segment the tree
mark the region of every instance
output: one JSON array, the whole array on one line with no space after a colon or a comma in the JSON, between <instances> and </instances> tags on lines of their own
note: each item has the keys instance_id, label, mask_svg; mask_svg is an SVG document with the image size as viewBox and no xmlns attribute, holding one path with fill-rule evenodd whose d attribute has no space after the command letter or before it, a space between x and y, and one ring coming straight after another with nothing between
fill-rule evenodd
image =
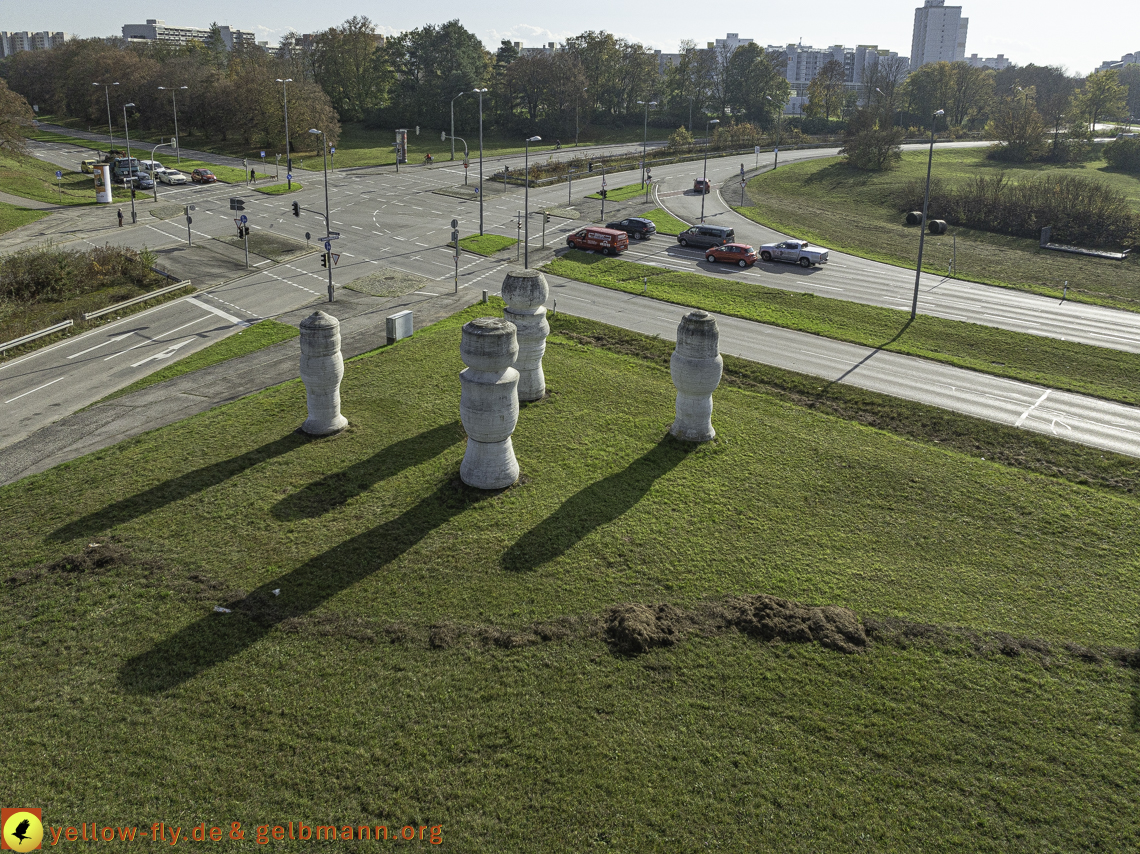
<instances>
[{"instance_id":1,"label":"tree","mask_svg":"<svg viewBox=\"0 0 1140 854\"><path fill-rule=\"evenodd\" d=\"M315 36L311 60L315 78L328 95L335 109L342 119L348 121L358 120L382 102L389 80L388 67L377 49L375 26L367 17L355 16L337 26Z\"/></svg>"},{"instance_id":2,"label":"tree","mask_svg":"<svg viewBox=\"0 0 1140 854\"><path fill-rule=\"evenodd\" d=\"M1002 144L990 153L995 159L1023 162L1039 159L1044 153L1045 147L1044 139L1045 129L1044 120L1035 105L1035 91L1031 88L1001 99L991 125L993 134Z\"/></svg>"},{"instance_id":3,"label":"tree","mask_svg":"<svg viewBox=\"0 0 1140 854\"><path fill-rule=\"evenodd\" d=\"M841 113L844 101L846 75L843 63L834 59L823 65L809 84L808 89L809 102L804 114L814 117L822 116L829 121L833 114L837 116Z\"/></svg>"},{"instance_id":4,"label":"tree","mask_svg":"<svg viewBox=\"0 0 1140 854\"><path fill-rule=\"evenodd\" d=\"M849 165L860 170L871 171L884 171L890 169L901 160L901 143L905 134L904 130L893 125L893 111L884 102L879 106L869 105L856 111L849 117L843 146L839 153L845 156Z\"/></svg>"},{"instance_id":5,"label":"tree","mask_svg":"<svg viewBox=\"0 0 1140 854\"><path fill-rule=\"evenodd\" d=\"M24 97L10 90L4 81L0 79L0 147L23 153L27 142L22 130L31 126L34 119L34 113Z\"/></svg>"},{"instance_id":6,"label":"tree","mask_svg":"<svg viewBox=\"0 0 1140 854\"><path fill-rule=\"evenodd\" d=\"M965 62L955 62L950 64L948 99L944 108L949 125L953 127L966 127L974 119L984 114L992 105L994 94L994 73L992 69L974 67Z\"/></svg>"},{"instance_id":7,"label":"tree","mask_svg":"<svg viewBox=\"0 0 1140 854\"><path fill-rule=\"evenodd\" d=\"M1120 83L1116 69L1092 73L1085 81L1083 86L1073 99L1073 113L1088 129L1090 133L1095 133L1096 126L1101 120L1118 118L1125 112L1127 91Z\"/></svg>"},{"instance_id":8,"label":"tree","mask_svg":"<svg viewBox=\"0 0 1140 854\"><path fill-rule=\"evenodd\" d=\"M730 67L728 100L734 117L741 116L766 128L773 127L790 96L790 88L784 72L782 53L767 53L754 42L737 48L730 61Z\"/></svg>"},{"instance_id":9,"label":"tree","mask_svg":"<svg viewBox=\"0 0 1140 854\"><path fill-rule=\"evenodd\" d=\"M1012 66L995 74L995 90L1002 93L1015 92L1020 85L1024 91L1032 88L1036 107L1046 125L1053 132L1052 155L1054 159L1060 159L1060 132L1067 122L1077 81L1068 75L1061 66L1039 66L1031 64L1023 67Z\"/></svg>"}]
</instances>

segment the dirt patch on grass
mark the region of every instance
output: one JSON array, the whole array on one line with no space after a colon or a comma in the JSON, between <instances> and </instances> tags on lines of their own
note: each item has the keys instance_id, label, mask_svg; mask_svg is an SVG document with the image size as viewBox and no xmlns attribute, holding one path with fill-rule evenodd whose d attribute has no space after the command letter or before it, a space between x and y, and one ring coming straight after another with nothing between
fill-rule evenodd
<instances>
[{"instance_id":1,"label":"dirt patch on grass","mask_svg":"<svg viewBox=\"0 0 1140 854\"><path fill-rule=\"evenodd\" d=\"M382 268L365 276L356 279L346 285L349 289L379 297L397 297L413 292L431 281L426 277L390 268Z\"/></svg>"},{"instance_id":2,"label":"dirt patch on grass","mask_svg":"<svg viewBox=\"0 0 1140 854\"><path fill-rule=\"evenodd\" d=\"M129 566L135 563L130 551L118 544L111 542L92 542L77 554L68 555L12 575L5 580L9 586L18 586L30 583L50 575L62 573L84 573L109 570L119 567Z\"/></svg>"},{"instance_id":3,"label":"dirt patch on grass","mask_svg":"<svg viewBox=\"0 0 1140 854\"><path fill-rule=\"evenodd\" d=\"M666 603L650 606L638 603L630 603L612 607L605 615L605 632L607 641L615 652L630 654L645 653L656 647L672 646L682 640L687 632L695 626L687 613Z\"/></svg>"}]
</instances>

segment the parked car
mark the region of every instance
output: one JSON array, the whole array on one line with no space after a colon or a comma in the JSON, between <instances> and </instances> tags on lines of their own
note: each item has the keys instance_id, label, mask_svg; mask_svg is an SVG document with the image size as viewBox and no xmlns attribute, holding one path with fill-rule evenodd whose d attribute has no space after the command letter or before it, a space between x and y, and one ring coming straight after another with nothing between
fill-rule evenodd
<instances>
[{"instance_id":1,"label":"parked car","mask_svg":"<svg viewBox=\"0 0 1140 854\"><path fill-rule=\"evenodd\" d=\"M694 179L694 184L693 188L694 192L707 194L711 192L711 186L708 180L703 178Z\"/></svg>"},{"instance_id":2,"label":"parked car","mask_svg":"<svg viewBox=\"0 0 1140 854\"><path fill-rule=\"evenodd\" d=\"M153 180L146 172L137 172L129 181L124 181L124 184L132 183L137 189L144 190L152 190L155 185Z\"/></svg>"},{"instance_id":3,"label":"parked car","mask_svg":"<svg viewBox=\"0 0 1140 854\"><path fill-rule=\"evenodd\" d=\"M81 161L81 171L84 173L93 173L96 166L100 165L101 161L97 159L86 159Z\"/></svg>"},{"instance_id":4,"label":"parked car","mask_svg":"<svg viewBox=\"0 0 1140 854\"><path fill-rule=\"evenodd\" d=\"M722 246L734 242L735 236L734 229L729 227L705 225L695 225L677 235L677 241L682 246L693 246L699 248L706 248L716 246Z\"/></svg>"},{"instance_id":5,"label":"parked car","mask_svg":"<svg viewBox=\"0 0 1140 854\"><path fill-rule=\"evenodd\" d=\"M140 169L152 175L156 171L161 171L164 167L158 161L143 159L139 159L138 164Z\"/></svg>"},{"instance_id":6,"label":"parked car","mask_svg":"<svg viewBox=\"0 0 1140 854\"><path fill-rule=\"evenodd\" d=\"M807 241L797 240L788 240L780 243L763 245L760 252L761 258L765 261L783 261L791 263L796 263L805 268L820 264L825 264L828 260L828 250L819 247L811 246Z\"/></svg>"},{"instance_id":7,"label":"parked car","mask_svg":"<svg viewBox=\"0 0 1140 854\"><path fill-rule=\"evenodd\" d=\"M737 264L741 268L752 266L758 259L758 254L752 246L738 243L731 243L726 245L713 247L706 251L706 260L710 263L724 262Z\"/></svg>"},{"instance_id":8,"label":"parked car","mask_svg":"<svg viewBox=\"0 0 1140 854\"><path fill-rule=\"evenodd\" d=\"M170 185L177 184L184 184L188 182L186 176L179 171L174 169L164 168L155 171L155 174L160 182Z\"/></svg>"},{"instance_id":9,"label":"parked car","mask_svg":"<svg viewBox=\"0 0 1140 854\"><path fill-rule=\"evenodd\" d=\"M626 232L608 228L588 226L580 229L568 236L567 245L573 249L594 250L604 255L617 254L627 249L629 245L629 238Z\"/></svg>"},{"instance_id":10,"label":"parked car","mask_svg":"<svg viewBox=\"0 0 1140 854\"><path fill-rule=\"evenodd\" d=\"M215 183L217 180L215 176L210 170L202 168L197 168L192 171L191 176L191 181L194 183Z\"/></svg>"},{"instance_id":11,"label":"parked car","mask_svg":"<svg viewBox=\"0 0 1140 854\"><path fill-rule=\"evenodd\" d=\"M652 221L644 218L635 217L632 217L616 222L607 223L606 228L622 231L626 233L634 239L646 239L656 233L656 226Z\"/></svg>"}]
</instances>

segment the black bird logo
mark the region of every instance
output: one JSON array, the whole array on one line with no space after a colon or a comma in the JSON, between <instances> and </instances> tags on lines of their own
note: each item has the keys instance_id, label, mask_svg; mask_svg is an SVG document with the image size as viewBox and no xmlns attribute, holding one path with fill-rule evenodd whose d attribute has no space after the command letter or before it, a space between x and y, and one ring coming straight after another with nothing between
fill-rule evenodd
<instances>
[{"instance_id":1,"label":"black bird logo","mask_svg":"<svg viewBox=\"0 0 1140 854\"><path fill-rule=\"evenodd\" d=\"M30 822L27 818L18 823L11 835L17 839L21 843L29 837L29 836L26 832L30 826Z\"/></svg>"}]
</instances>

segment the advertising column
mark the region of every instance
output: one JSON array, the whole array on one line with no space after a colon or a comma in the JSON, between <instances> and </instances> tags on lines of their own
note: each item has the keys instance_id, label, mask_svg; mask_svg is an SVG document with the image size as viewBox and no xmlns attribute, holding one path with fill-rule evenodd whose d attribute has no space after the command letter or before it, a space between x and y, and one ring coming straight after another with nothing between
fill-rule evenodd
<instances>
[{"instance_id":1,"label":"advertising column","mask_svg":"<svg viewBox=\"0 0 1140 854\"><path fill-rule=\"evenodd\" d=\"M113 202L110 168L110 164L100 164L95 166L94 171L94 183L97 202L109 204Z\"/></svg>"},{"instance_id":2,"label":"advertising column","mask_svg":"<svg viewBox=\"0 0 1140 854\"><path fill-rule=\"evenodd\" d=\"M407 137L408 133L407 129L398 129L396 132L396 150L397 164L402 164L407 162Z\"/></svg>"}]
</instances>

